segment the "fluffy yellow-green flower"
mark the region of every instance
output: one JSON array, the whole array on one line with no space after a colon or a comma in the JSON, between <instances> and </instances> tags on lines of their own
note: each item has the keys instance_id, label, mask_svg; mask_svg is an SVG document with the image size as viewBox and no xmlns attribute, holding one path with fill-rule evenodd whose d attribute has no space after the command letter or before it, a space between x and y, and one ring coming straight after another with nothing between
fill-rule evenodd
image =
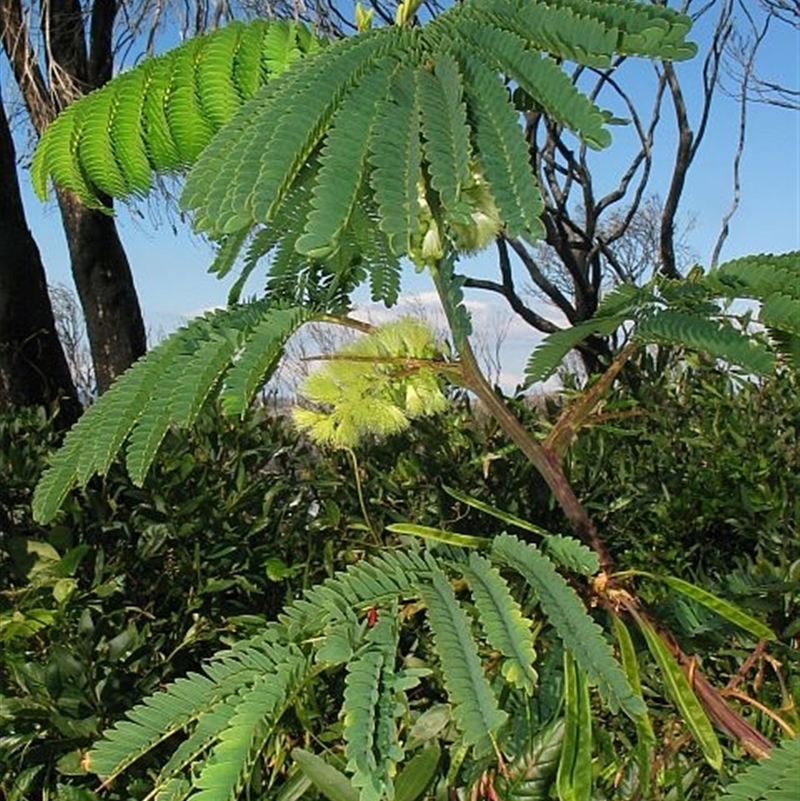
<instances>
[{"instance_id":1,"label":"fluffy yellow-green flower","mask_svg":"<svg viewBox=\"0 0 800 801\"><path fill-rule=\"evenodd\" d=\"M303 383L299 393L318 408L297 408L292 412L295 424L317 442L340 448L353 447L367 435L386 436L406 429L412 419L437 413L445 409L446 401L437 367L441 364L440 350L430 328L421 321L411 318L404 318L379 328L336 353L326 365Z\"/></svg>"}]
</instances>

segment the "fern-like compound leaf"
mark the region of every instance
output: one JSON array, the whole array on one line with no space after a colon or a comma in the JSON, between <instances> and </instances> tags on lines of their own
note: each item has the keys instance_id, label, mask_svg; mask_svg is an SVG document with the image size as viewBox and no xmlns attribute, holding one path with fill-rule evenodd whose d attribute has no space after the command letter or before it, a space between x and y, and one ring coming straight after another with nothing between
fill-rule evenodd
<instances>
[{"instance_id":1,"label":"fern-like compound leaf","mask_svg":"<svg viewBox=\"0 0 800 801\"><path fill-rule=\"evenodd\" d=\"M542 543L543 549L547 556L557 563L571 572L587 576L594 576L600 568L598 555L583 543L573 537L568 537L561 535L547 534L543 539Z\"/></svg>"},{"instance_id":2,"label":"fern-like compound leaf","mask_svg":"<svg viewBox=\"0 0 800 801\"><path fill-rule=\"evenodd\" d=\"M307 661L298 654L280 665L271 673L259 676L253 684L239 693L235 711L227 726L219 735L210 758L205 764L194 782L195 791L189 798L193 801L229 801L237 797L249 781L261 751L267 741L273 736L292 693L305 678Z\"/></svg>"},{"instance_id":3,"label":"fern-like compound leaf","mask_svg":"<svg viewBox=\"0 0 800 801\"><path fill-rule=\"evenodd\" d=\"M117 160L116 152L120 149L118 144L116 151L109 137L109 131L114 129L114 122L120 108L119 85L111 85L108 91L97 98L97 102L89 105L83 119L84 128L78 143L77 158L86 177L96 186L99 181L107 186L109 195L119 196L126 193L127 185L126 177Z\"/></svg>"},{"instance_id":4,"label":"fern-like compound leaf","mask_svg":"<svg viewBox=\"0 0 800 801\"><path fill-rule=\"evenodd\" d=\"M471 24L463 23L458 26L458 33L469 41L476 50L491 56L493 66L518 83L548 116L575 132L585 142L598 150L610 144L611 138L605 126L605 115L574 84L566 73L550 58L527 50L523 39L516 34L476 22Z\"/></svg>"},{"instance_id":5,"label":"fern-like compound leaf","mask_svg":"<svg viewBox=\"0 0 800 801\"><path fill-rule=\"evenodd\" d=\"M225 694L216 683L202 674L192 673L167 686L163 691L147 698L127 713L126 717L104 733L104 738L96 743L90 755L90 769L105 779L112 779L157 745L183 729L200 715L214 706Z\"/></svg>"},{"instance_id":6,"label":"fern-like compound leaf","mask_svg":"<svg viewBox=\"0 0 800 801\"><path fill-rule=\"evenodd\" d=\"M328 125L346 95L367 69L391 49L393 31L386 31L368 36L351 38L338 43L305 60L284 74L285 80L277 82L276 92L262 89L231 121L231 135L220 136L203 155L188 180L181 204L196 209L198 222L211 233L223 233L240 229L243 225L270 221L313 150L320 142ZM210 188L203 186L209 175L215 176ZM323 81L327 91L319 92Z\"/></svg>"},{"instance_id":7,"label":"fern-like compound leaf","mask_svg":"<svg viewBox=\"0 0 800 801\"><path fill-rule=\"evenodd\" d=\"M253 638L217 655L203 666L204 674L193 673L170 684L162 691L151 696L128 712L125 718L104 733L104 738L97 742L90 753L91 770L107 780L111 780L143 755L173 735L209 715L213 715L216 722L211 727L204 723L204 730L223 730L231 713L218 706L228 699L235 699L240 690L249 686L265 672L278 670L279 666L297 657L297 651L291 648L270 646L260 638Z\"/></svg>"},{"instance_id":8,"label":"fern-like compound leaf","mask_svg":"<svg viewBox=\"0 0 800 801\"><path fill-rule=\"evenodd\" d=\"M506 713L502 711L484 673L468 618L456 598L448 578L440 571L434 571L430 584L421 585L420 590L428 610L429 624L434 634L437 650L442 664L443 680L453 707L453 717L462 734L466 744L474 747L478 755L487 753L491 745L489 739L507 719Z\"/></svg>"},{"instance_id":9,"label":"fern-like compound leaf","mask_svg":"<svg viewBox=\"0 0 800 801\"><path fill-rule=\"evenodd\" d=\"M418 582L430 575L431 567L422 557L412 551L393 551L353 565L318 585L305 591L302 598L285 607L278 620L293 639L317 633L330 622L350 620L354 609L367 609L389 599L416 594L415 586Z\"/></svg>"},{"instance_id":10,"label":"fern-like compound leaf","mask_svg":"<svg viewBox=\"0 0 800 801\"><path fill-rule=\"evenodd\" d=\"M209 38L206 45L198 55L195 71L193 77L193 86L197 103L202 111L205 122L206 129L215 132L221 129L233 115L241 103L234 84L232 64L240 44L244 28L238 25L229 25L222 29L219 34ZM282 30L290 31L288 26L282 26ZM281 69L274 69L275 74Z\"/></svg>"},{"instance_id":11,"label":"fern-like compound leaf","mask_svg":"<svg viewBox=\"0 0 800 801\"><path fill-rule=\"evenodd\" d=\"M203 75L199 66L202 62L205 50L202 39L195 38L190 40L176 52L172 67L165 111L165 115L172 139L175 143L183 164L193 164L201 152L211 139L214 131L211 121L205 114L200 102L200 96L195 86L195 77Z\"/></svg>"},{"instance_id":12,"label":"fern-like compound leaf","mask_svg":"<svg viewBox=\"0 0 800 801\"><path fill-rule=\"evenodd\" d=\"M771 751L769 756L738 775L721 796L720 801L791 801L800 797L800 773L797 768L800 763L800 738L791 739L787 738Z\"/></svg>"},{"instance_id":13,"label":"fern-like compound leaf","mask_svg":"<svg viewBox=\"0 0 800 801\"><path fill-rule=\"evenodd\" d=\"M784 254L759 254L747 256L724 263L708 273L704 280L713 287L730 298L745 297L764 301L774 293L784 294L796 299L800 298L800 252L789 252Z\"/></svg>"},{"instance_id":14,"label":"fern-like compound leaf","mask_svg":"<svg viewBox=\"0 0 800 801\"><path fill-rule=\"evenodd\" d=\"M125 81L119 80L116 94L117 106L116 112L107 135L117 163L124 177L125 190L124 195L144 196L150 187L151 181L151 164L148 153L149 149L142 136L143 116L144 105L139 99L145 94L151 67L133 70ZM44 136L49 136L49 130Z\"/></svg>"},{"instance_id":15,"label":"fern-like compound leaf","mask_svg":"<svg viewBox=\"0 0 800 801\"><path fill-rule=\"evenodd\" d=\"M225 385L220 398L224 411L230 415L243 415L252 402L255 395L275 366L283 351L284 346L289 337L304 323L313 317L312 309L291 307L273 309L252 329L241 348L236 361L226 375Z\"/></svg>"},{"instance_id":16,"label":"fern-like compound leaf","mask_svg":"<svg viewBox=\"0 0 800 801\"><path fill-rule=\"evenodd\" d=\"M147 61L87 96L76 101L47 128L36 151L32 171L34 187L40 196L46 195L49 174L60 186L75 191L89 205L102 207L101 193L117 196L142 195L149 189L152 173L170 173L195 162L202 151L255 89L291 64L300 55L316 50L319 44L302 24L259 20L247 25L235 22L221 30L192 39L163 56Z\"/></svg>"},{"instance_id":17,"label":"fern-like compound leaf","mask_svg":"<svg viewBox=\"0 0 800 801\"><path fill-rule=\"evenodd\" d=\"M378 801L391 796L392 780L396 763L403 755L397 744L397 731L395 721L396 700L394 687L397 634L393 618L384 614L367 634L365 645L355 657L348 662L343 706L345 750L347 769L352 775L352 784L359 789L361 801Z\"/></svg>"},{"instance_id":18,"label":"fern-like compound leaf","mask_svg":"<svg viewBox=\"0 0 800 801\"><path fill-rule=\"evenodd\" d=\"M451 56L442 55L435 64L433 70L420 70L418 74L420 107L422 112L422 128L425 141L424 150L432 187L437 193L439 202L449 212L457 211L462 190L471 180L470 166L471 154L466 109L463 99L462 79L456 62Z\"/></svg>"},{"instance_id":19,"label":"fern-like compound leaf","mask_svg":"<svg viewBox=\"0 0 800 801\"><path fill-rule=\"evenodd\" d=\"M595 317L585 322L561 330L547 336L533 352L528 360L525 370L525 377L527 385L546 380L554 374L568 353L592 334L607 336L613 333L627 319L627 315L616 315L605 317Z\"/></svg>"},{"instance_id":20,"label":"fern-like compound leaf","mask_svg":"<svg viewBox=\"0 0 800 801\"><path fill-rule=\"evenodd\" d=\"M77 486L85 485L94 474L104 475L129 438L129 474L140 485L170 425L191 426L209 396L227 372L231 371L230 399L238 414L273 366L288 336L314 314L311 309L298 310L274 309L263 301L212 313L193 321L152 350L120 378L83 416L73 428L42 479L34 496L34 512L40 520L52 519L68 492ZM235 360L243 345L241 365ZM264 349L255 354L253 346ZM254 330L252 342L247 339Z\"/></svg>"},{"instance_id":21,"label":"fern-like compound leaf","mask_svg":"<svg viewBox=\"0 0 800 801\"><path fill-rule=\"evenodd\" d=\"M371 183L380 217L380 228L385 233L394 252L405 253L411 249L413 237L419 229L418 183L422 161L422 149L420 139L420 106L415 70L406 65L393 76L390 95L380 106L370 145Z\"/></svg>"},{"instance_id":22,"label":"fern-like compound leaf","mask_svg":"<svg viewBox=\"0 0 800 801\"><path fill-rule=\"evenodd\" d=\"M320 167L313 193L312 210L308 217L305 234L297 241L296 248L301 254L312 257L323 257L336 247L342 230L346 227L357 204L362 187L372 132L375 126L380 102L385 98L397 61L387 56L361 83L357 91L347 96L331 121L331 127L320 156Z\"/></svg>"},{"instance_id":23,"label":"fern-like compound leaf","mask_svg":"<svg viewBox=\"0 0 800 801\"><path fill-rule=\"evenodd\" d=\"M741 367L756 374L769 375L774 369L774 358L766 346L750 337L729 323L670 309L664 309L641 321L636 327L635 335L640 341L664 343L692 348Z\"/></svg>"},{"instance_id":24,"label":"fern-like compound leaf","mask_svg":"<svg viewBox=\"0 0 800 801\"><path fill-rule=\"evenodd\" d=\"M473 140L479 160L509 236L523 236L531 240L539 239L545 232L539 217L543 210L543 202L530 166L526 144L521 132L517 113L511 104L509 94L486 64L465 49L459 48L455 51L466 79L465 86L468 105L473 122Z\"/></svg>"},{"instance_id":25,"label":"fern-like compound leaf","mask_svg":"<svg viewBox=\"0 0 800 801\"><path fill-rule=\"evenodd\" d=\"M501 672L507 681L527 693L532 694L537 682L537 674L533 667L536 657L533 642L531 622L523 616L520 606L512 596L505 580L488 560L471 552L468 569L462 568L469 582L471 592L489 645L504 656Z\"/></svg>"},{"instance_id":26,"label":"fern-like compound leaf","mask_svg":"<svg viewBox=\"0 0 800 801\"><path fill-rule=\"evenodd\" d=\"M554 56L581 64L602 68L610 65L610 56L616 52L619 36L619 30L610 25L605 24L594 16L579 14L565 4L532 3L504 0L490 0L482 3L472 3L470 9L475 21L484 25L516 33L530 43L531 47Z\"/></svg>"},{"instance_id":27,"label":"fern-like compound leaf","mask_svg":"<svg viewBox=\"0 0 800 801\"><path fill-rule=\"evenodd\" d=\"M577 594L556 571L551 561L534 546L507 534L502 534L494 540L493 555L520 573L534 590L548 619L565 645L573 654L579 666L598 687L601 696L612 709L620 708L634 720L644 714L646 710L641 698L635 693L621 667L615 658L598 625L591 619Z\"/></svg>"}]
</instances>

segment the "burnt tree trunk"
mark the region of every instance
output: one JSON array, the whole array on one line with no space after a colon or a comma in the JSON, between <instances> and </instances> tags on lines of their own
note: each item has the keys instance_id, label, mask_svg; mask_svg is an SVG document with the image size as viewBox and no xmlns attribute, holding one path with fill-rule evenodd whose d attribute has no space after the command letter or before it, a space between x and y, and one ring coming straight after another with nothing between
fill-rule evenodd
<instances>
[{"instance_id":1,"label":"burnt tree trunk","mask_svg":"<svg viewBox=\"0 0 800 801\"><path fill-rule=\"evenodd\" d=\"M143 320L128 260L116 228L114 218L100 211L88 208L72 193L58 191L58 200L69 249L72 273L82 307L99 393L106 391L113 380L146 352L146 338Z\"/></svg>"},{"instance_id":2,"label":"burnt tree trunk","mask_svg":"<svg viewBox=\"0 0 800 801\"><path fill-rule=\"evenodd\" d=\"M79 96L106 83L113 74L113 26L118 7L115 0L94 0L87 24L79 0L51 0L44 8L43 28L47 31L47 70L50 80L46 80L32 44L20 0L0 0L0 26L4 46L35 130L40 134L58 112ZM113 217L85 206L71 193L58 190L57 195L71 260L72 273L84 314L98 389L101 393L146 350L145 329L129 263Z\"/></svg>"},{"instance_id":3,"label":"burnt tree trunk","mask_svg":"<svg viewBox=\"0 0 800 801\"><path fill-rule=\"evenodd\" d=\"M57 335L53 313L39 251L26 222L17 175L14 145L0 96L0 238L3 254L0 264L0 409L7 411L17 407L42 406L57 413L57 424L65 428L75 422L80 414L81 408L63 349Z\"/></svg>"}]
</instances>

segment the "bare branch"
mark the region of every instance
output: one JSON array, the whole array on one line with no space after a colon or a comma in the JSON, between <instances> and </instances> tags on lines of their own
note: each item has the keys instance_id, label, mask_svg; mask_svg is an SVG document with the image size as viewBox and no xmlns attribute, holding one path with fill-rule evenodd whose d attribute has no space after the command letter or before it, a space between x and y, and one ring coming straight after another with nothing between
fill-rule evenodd
<instances>
[{"instance_id":1,"label":"bare branch","mask_svg":"<svg viewBox=\"0 0 800 801\"><path fill-rule=\"evenodd\" d=\"M22 11L21 0L0 0L0 34L5 52L13 71L34 128L39 135L55 115L49 91L32 44L29 23Z\"/></svg>"},{"instance_id":2,"label":"bare branch","mask_svg":"<svg viewBox=\"0 0 800 801\"><path fill-rule=\"evenodd\" d=\"M729 225L730 221L738 209L741 199L741 182L740 169L745 143L748 101L748 86L753 74L756 56L767 34L770 23L770 17L766 18L760 31L756 29L756 24L750 12L745 8L744 13L754 32L748 56L743 65L739 95L739 117L737 146L732 167L733 191L733 197L730 206L723 216L721 223L721 228L711 256L711 266L715 267L718 262L722 248L729 232Z\"/></svg>"}]
</instances>

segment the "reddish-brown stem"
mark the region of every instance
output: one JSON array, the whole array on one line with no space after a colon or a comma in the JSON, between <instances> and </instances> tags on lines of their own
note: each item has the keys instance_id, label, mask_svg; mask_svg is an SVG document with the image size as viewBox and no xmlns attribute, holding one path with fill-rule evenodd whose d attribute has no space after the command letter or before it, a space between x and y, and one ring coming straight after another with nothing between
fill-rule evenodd
<instances>
[{"instance_id":1,"label":"reddish-brown stem","mask_svg":"<svg viewBox=\"0 0 800 801\"><path fill-rule=\"evenodd\" d=\"M468 338L465 336L455 343L460 357L462 385L473 392L511 440L518 446L544 479L573 528L574 532L598 554L602 571L610 573L612 566L611 558L592 521L575 494L565 474L560 460L557 455L536 441L490 385L478 363ZM434 281L446 311L448 304L437 271L434 271Z\"/></svg>"}]
</instances>

